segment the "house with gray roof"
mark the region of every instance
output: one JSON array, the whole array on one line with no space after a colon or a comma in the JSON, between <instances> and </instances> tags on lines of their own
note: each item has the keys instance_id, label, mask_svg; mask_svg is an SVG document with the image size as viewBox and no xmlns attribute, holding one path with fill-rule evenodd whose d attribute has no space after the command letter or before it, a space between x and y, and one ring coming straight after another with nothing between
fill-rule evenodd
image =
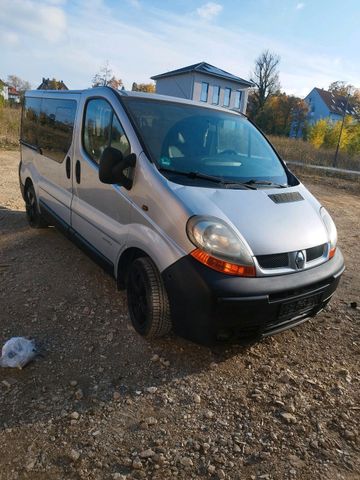
<instances>
[{"instance_id":1,"label":"house with gray roof","mask_svg":"<svg viewBox=\"0 0 360 480\"><path fill-rule=\"evenodd\" d=\"M253 87L252 82L248 81L205 62L201 62L196 64L153 76L151 79L156 81L156 93L183 98L220 106L245 113L247 105L248 93L249 88Z\"/></svg>"},{"instance_id":2,"label":"house with gray roof","mask_svg":"<svg viewBox=\"0 0 360 480\"><path fill-rule=\"evenodd\" d=\"M348 102L346 97L318 88L314 88L304 99L309 106L308 123L313 124L321 119L325 119L336 122L343 119L344 114L356 117L357 113L356 108L351 102Z\"/></svg>"}]
</instances>

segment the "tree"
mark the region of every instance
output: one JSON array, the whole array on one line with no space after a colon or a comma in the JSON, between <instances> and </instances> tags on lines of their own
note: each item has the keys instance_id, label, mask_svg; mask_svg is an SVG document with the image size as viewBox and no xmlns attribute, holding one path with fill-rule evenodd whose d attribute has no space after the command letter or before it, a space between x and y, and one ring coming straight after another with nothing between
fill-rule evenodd
<instances>
[{"instance_id":1,"label":"tree","mask_svg":"<svg viewBox=\"0 0 360 480\"><path fill-rule=\"evenodd\" d=\"M138 91L151 93L155 93L155 85L152 83L141 83L137 84L136 82L133 82L132 87L132 91Z\"/></svg>"},{"instance_id":2,"label":"tree","mask_svg":"<svg viewBox=\"0 0 360 480\"><path fill-rule=\"evenodd\" d=\"M278 66L280 62L280 57L268 50L264 50L255 61L255 65L251 80L255 84L254 97L254 101L255 115L262 110L269 97L280 89L279 75Z\"/></svg>"},{"instance_id":3,"label":"tree","mask_svg":"<svg viewBox=\"0 0 360 480\"><path fill-rule=\"evenodd\" d=\"M21 94L22 94L27 90L31 89L31 84L27 81L23 80L19 77L15 75L10 75L7 77L7 81L8 85L16 89Z\"/></svg>"},{"instance_id":4,"label":"tree","mask_svg":"<svg viewBox=\"0 0 360 480\"><path fill-rule=\"evenodd\" d=\"M302 132L304 127L308 109L307 104L300 98L293 96L289 96L284 93L278 93L269 97L261 112L260 123L263 130L269 134L289 136L290 132L295 136Z\"/></svg>"},{"instance_id":5,"label":"tree","mask_svg":"<svg viewBox=\"0 0 360 480\"><path fill-rule=\"evenodd\" d=\"M92 87L105 86L109 86L115 89L120 89L123 85L122 79L117 79L114 75L111 69L108 61L106 61L103 67L101 67L99 72L94 75L92 82Z\"/></svg>"}]
</instances>

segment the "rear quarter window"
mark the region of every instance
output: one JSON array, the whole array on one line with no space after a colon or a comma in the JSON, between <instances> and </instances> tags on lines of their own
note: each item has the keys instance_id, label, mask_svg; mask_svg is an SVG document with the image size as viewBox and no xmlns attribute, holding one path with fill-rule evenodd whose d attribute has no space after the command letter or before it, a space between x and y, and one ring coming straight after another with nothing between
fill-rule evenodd
<instances>
[{"instance_id":1,"label":"rear quarter window","mask_svg":"<svg viewBox=\"0 0 360 480\"><path fill-rule=\"evenodd\" d=\"M40 113L41 102L41 98L37 98L25 97L25 101L22 113L22 117L21 140L24 142L32 146L38 146L38 124Z\"/></svg>"},{"instance_id":2,"label":"rear quarter window","mask_svg":"<svg viewBox=\"0 0 360 480\"><path fill-rule=\"evenodd\" d=\"M67 154L72 142L73 131L76 112L76 101L63 99L48 99L44 98L42 101L39 122L39 145L42 150L43 155L57 162L62 162Z\"/></svg>"}]
</instances>

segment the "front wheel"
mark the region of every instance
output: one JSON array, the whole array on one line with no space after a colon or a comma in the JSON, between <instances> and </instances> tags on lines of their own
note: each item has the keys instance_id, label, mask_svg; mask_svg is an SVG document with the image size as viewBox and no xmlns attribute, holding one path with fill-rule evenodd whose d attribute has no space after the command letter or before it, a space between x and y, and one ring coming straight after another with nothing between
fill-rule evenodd
<instances>
[{"instance_id":1,"label":"front wheel","mask_svg":"<svg viewBox=\"0 0 360 480\"><path fill-rule=\"evenodd\" d=\"M142 257L134 260L130 268L127 280L127 294L129 314L133 325L136 331L143 336L150 338L154 338L163 336L169 333L171 329L171 321L169 303L167 293L159 272L155 265L149 257Z\"/></svg>"},{"instance_id":2,"label":"front wheel","mask_svg":"<svg viewBox=\"0 0 360 480\"><path fill-rule=\"evenodd\" d=\"M35 192L34 188L32 184L29 184L25 191L25 199L26 213L29 224L32 228L44 228L48 226L47 222L43 218L39 209Z\"/></svg>"}]
</instances>

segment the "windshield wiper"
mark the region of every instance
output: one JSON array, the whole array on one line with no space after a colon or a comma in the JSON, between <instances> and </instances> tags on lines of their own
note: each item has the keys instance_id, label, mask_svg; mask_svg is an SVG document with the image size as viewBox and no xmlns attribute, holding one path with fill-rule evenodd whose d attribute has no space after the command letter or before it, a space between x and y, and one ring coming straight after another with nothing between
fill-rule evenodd
<instances>
[{"instance_id":1,"label":"windshield wiper","mask_svg":"<svg viewBox=\"0 0 360 480\"><path fill-rule=\"evenodd\" d=\"M257 180L253 179L246 182L244 183L247 185L261 185L272 186L280 188L287 188L287 185L285 185L277 183L271 181L263 180Z\"/></svg>"},{"instance_id":2,"label":"windshield wiper","mask_svg":"<svg viewBox=\"0 0 360 480\"><path fill-rule=\"evenodd\" d=\"M230 181L225 180L221 177L214 176L195 171L187 172L170 169L163 167L159 168L159 172L165 172L177 174L186 176L189 178L197 178L207 180L226 186L233 185L242 186L248 189L256 190L256 187L248 183L234 181Z\"/></svg>"}]
</instances>

